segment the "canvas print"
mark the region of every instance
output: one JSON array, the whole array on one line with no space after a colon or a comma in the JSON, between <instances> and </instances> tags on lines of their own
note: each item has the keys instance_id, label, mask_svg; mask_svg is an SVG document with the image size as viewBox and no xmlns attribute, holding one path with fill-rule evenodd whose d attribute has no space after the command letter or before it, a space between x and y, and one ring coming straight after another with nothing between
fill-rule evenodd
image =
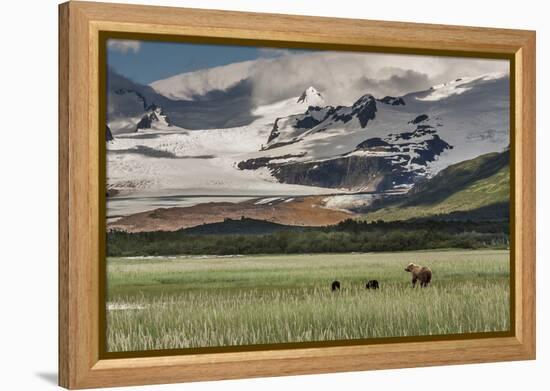
<instances>
[{"instance_id":1,"label":"canvas print","mask_svg":"<svg viewBox=\"0 0 550 391\"><path fill-rule=\"evenodd\" d=\"M510 65L509 60L406 54L293 49L137 40L108 39L106 45L105 143L106 147L106 240L105 343L107 352L130 352L285 344L389 340L396 337L475 336L511 330L510 248Z\"/></svg>"}]
</instances>

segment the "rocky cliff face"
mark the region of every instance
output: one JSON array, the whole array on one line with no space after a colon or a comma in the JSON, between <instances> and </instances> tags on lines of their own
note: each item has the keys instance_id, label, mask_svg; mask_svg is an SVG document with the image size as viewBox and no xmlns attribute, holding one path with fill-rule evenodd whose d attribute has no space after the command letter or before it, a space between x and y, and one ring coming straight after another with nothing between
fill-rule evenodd
<instances>
[{"instance_id":1,"label":"rocky cliff face","mask_svg":"<svg viewBox=\"0 0 550 391\"><path fill-rule=\"evenodd\" d=\"M161 107L153 105L148 107L146 112L137 124L135 131L139 131L141 129L150 129L154 125L166 126L167 127L171 126L171 123L167 115L166 115Z\"/></svg>"},{"instance_id":2,"label":"rocky cliff face","mask_svg":"<svg viewBox=\"0 0 550 391\"><path fill-rule=\"evenodd\" d=\"M342 188L351 190L374 191L385 191L413 184L418 179L426 176L426 165L434 160L446 150L453 148L437 135L421 131L412 133L392 135L384 139L378 138L370 138L359 144L354 151L330 159L308 162L291 161L304 155L286 155L273 158L266 157L244 161L238 164L239 169L257 169L261 167L267 167L273 176L283 183L333 188Z\"/></svg>"},{"instance_id":3,"label":"rocky cliff face","mask_svg":"<svg viewBox=\"0 0 550 391\"><path fill-rule=\"evenodd\" d=\"M106 125L106 141L108 142L114 140L112 133L108 125Z\"/></svg>"},{"instance_id":4,"label":"rocky cliff face","mask_svg":"<svg viewBox=\"0 0 550 391\"><path fill-rule=\"evenodd\" d=\"M391 160L384 157L370 156L355 156L351 155L319 162L297 163L277 165L272 166L271 172L280 182L312 186L368 191L385 191L393 188L397 185L409 183L413 180L414 173L404 170L395 170Z\"/></svg>"},{"instance_id":5,"label":"rocky cliff face","mask_svg":"<svg viewBox=\"0 0 550 391\"><path fill-rule=\"evenodd\" d=\"M402 97L398 97L386 96L383 98L378 100L378 101L389 105L395 106L404 105L402 106L407 105Z\"/></svg>"}]
</instances>

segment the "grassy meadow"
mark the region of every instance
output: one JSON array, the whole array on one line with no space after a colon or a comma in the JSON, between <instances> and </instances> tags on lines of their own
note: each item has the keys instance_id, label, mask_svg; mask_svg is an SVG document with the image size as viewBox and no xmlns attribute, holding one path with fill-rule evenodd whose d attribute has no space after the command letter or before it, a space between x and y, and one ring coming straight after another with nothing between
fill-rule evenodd
<instances>
[{"instance_id":1,"label":"grassy meadow","mask_svg":"<svg viewBox=\"0 0 550 391\"><path fill-rule=\"evenodd\" d=\"M272 255L229 257L107 258L108 283L107 294L107 351L130 351L350 339L504 331L510 328L509 297L509 250L448 250L383 253ZM411 288L410 275L402 269L410 262L429 266L433 272L432 284L428 289ZM381 283L378 291L366 291L363 284L370 279L376 279ZM330 283L338 279L343 286L340 292L330 292Z\"/></svg>"}]
</instances>

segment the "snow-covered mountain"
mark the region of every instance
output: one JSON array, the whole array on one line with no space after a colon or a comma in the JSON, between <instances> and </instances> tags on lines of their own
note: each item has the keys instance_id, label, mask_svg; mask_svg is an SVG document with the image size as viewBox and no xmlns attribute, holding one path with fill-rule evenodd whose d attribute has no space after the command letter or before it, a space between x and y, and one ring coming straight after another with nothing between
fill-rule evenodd
<instances>
[{"instance_id":1,"label":"snow-covered mountain","mask_svg":"<svg viewBox=\"0 0 550 391\"><path fill-rule=\"evenodd\" d=\"M490 74L474 77L457 79L445 84L399 97L386 96L378 99L367 93L348 106L325 106L322 93L311 87L291 98L257 108L234 90L207 92L202 98L191 101L176 100L160 94L151 87L138 85L118 75L112 76L109 91L108 127L115 138L108 143L108 184L122 193L189 194L315 194L364 190L383 191L410 187L419 180L433 175L450 164L476 157L484 153L501 151L509 145L509 80L507 75Z\"/></svg>"},{"instance_id":2,"label":"snow-covered mountain","mask_svg":"<svg viewBox=\"0 0 550 391\"><path fill-rule=\"evenodd\" d=\"M301 94L297 101L297 103L302 103L306 104L310 106L321 106L325 104L324 99L321 93L316 90L313 86L310 86Z\"/></svg>"},{"instance_id":3,"label":"snow-covered mountain","mask_svg":"<svg viewBox=\"0 0 550 391\"><path fill-rule=\"evenodd\" d=\"M250 94L250 87L247 81L239 82L224 90L210 90L192 100L176 99L160 94L151 87L134 82L109 69L107 77L107 116L108 124L113 134L128 133L136 131L138 123L155 108L160 108L174 126L189 129L205 129L226 128L247 125L254 121L256 117L252 113L254 107Z\"/></svg>"},{"instance_id":4,"label":"snow-covered mountain","mask_svg":"<svg viewBox=\"0 0 550 391\"><path fill-rule=\"evenodd\" d=\"M307 110L308 106L305 102L298 102L298 97L293 97L282 101L258 107L251 111L252 122L243 126L195 130L179 126L172 121L172 114L166 114L164 107L140 104L136 114L111 118L107 127L110 141L107 146L108 187L121 195L216 194L232 195L251 194L262 195L281 194L302 195L334 192L334 190L300 185L280 184L266 169L260 169L253 172L240 170L235 166L242 158L259 149L268 137L278 116L287 116ZM125 126L127 130L115 133L110 130ZM223 110L225 106L221 105L218 109Z\"/></svg>"},{"instance_id":5,"label":"snow-covered mountain","mask_svg":"<svg viewBox=\"0 0 550 391\"><path fill-rule=\"evenodd\" d=\"M472 158L486 152L501 151L509 144L509 127L508 78L504 75L491 74L472 78L464 78L400 97L385 97L378 100L367 93L351 106L310 106L305 112L277 119L265 145L258 151L251 154L236 165L243 170L255 170L266 167L280 182L306 185L354 190L384 191L402 187L407 188L423 177L429 177L450 164Z\"/></svg>"}]
</instances>

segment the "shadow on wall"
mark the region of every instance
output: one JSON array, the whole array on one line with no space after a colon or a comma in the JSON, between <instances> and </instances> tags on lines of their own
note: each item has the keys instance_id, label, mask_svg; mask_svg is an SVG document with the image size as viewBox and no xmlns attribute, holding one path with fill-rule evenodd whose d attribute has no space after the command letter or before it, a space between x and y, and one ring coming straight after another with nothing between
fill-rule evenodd
<instances>
[{"instance_id":1,"label":"shadow on wall","mask_svg":"<svg viewBox=\"0 0 550 391\"><path fill-rule=\"evenodd\" d=\"M41 379L47 383L54 385L58 385L58 376L57 372L39 372L34 374Z\"/></svg>"}]
</instances>

